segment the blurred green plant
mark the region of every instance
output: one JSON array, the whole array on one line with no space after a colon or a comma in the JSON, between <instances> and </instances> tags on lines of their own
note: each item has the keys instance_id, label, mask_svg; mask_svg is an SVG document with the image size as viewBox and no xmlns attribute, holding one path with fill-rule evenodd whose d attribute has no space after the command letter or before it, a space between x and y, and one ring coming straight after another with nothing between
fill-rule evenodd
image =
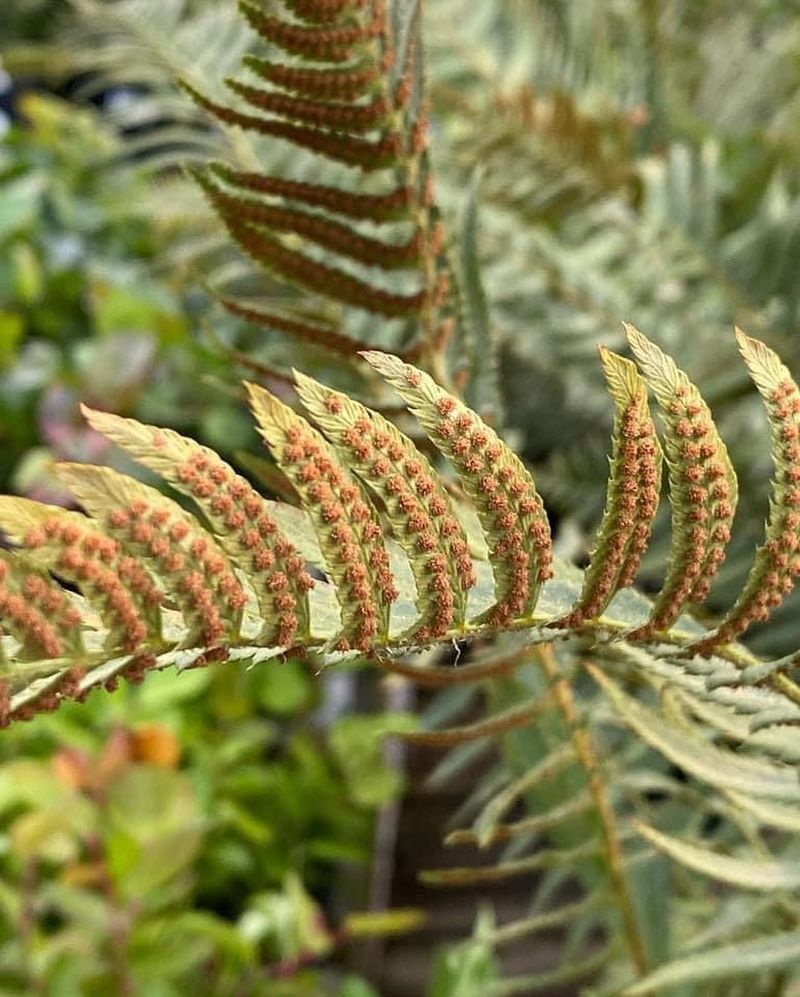
<instances>
[{"instance_id":1,"label":"blurred green plant","mask_svg":"<svg viewBox=\"0 0 800 997\"><path fill-rule=\"evenodd\" d=\"M58 11L59 0L14 0L4 13L4 41L18 41L33 42L48 39L53 32L54 18Z\"/></svg>"},{"instance_id":2,"label":"blurred green plant","mask_svg":"<svg viewBox=\"0 0 800 997\"><path fill-rule=\"evenodd\" d=\"M373 811L401 788L376 751L377 736L397 718L362 717L356 730L347 716L333 722L329 736L338 746L329 754L320 749L327 733L315 719L322 689L299 660L250 671L236 667L178 675L164 673L141 689L122 688L115 694L18 729L0 745L0 986L1 992L115 995L134 993L176 995L198 986L203 993L370 994L329 971L324 980L313 967L352 937L415 927L418 918L403 914L374 923L369 916L348 920L337 894L337 867L364 865L371 851ZM330 924L309 889L340 910L339 925ZM354 755L369 761L368 766L342 764Z\"/></svg>"},{"instance_id":3,"label":"blurred green plant","mask_svg":"<svg viewBox=\"0 0 800 997\"><path fill-rule=\"evenodd\" d=\"M250 426L239 415L235 399L222 391L211 391L203 378L213 370L214 359L196 332L196 315L204 297L158 270L159 259L169 242L169 233L154 220L140 217L134 208L146 185L134 172L116 174L112 183L106 173L119 148L118 136L97 111L79 108L53 97L28 93L18 103L23 118L0 141L0 479L16 491L50 501L68 500L50 472L53 459L101 459L108 451L98 436L80 427L78 400L92 398L100 408L165 417L174 424L190 427L210 443L230 453L252 441Z\"/></svg>"}]
</instances>

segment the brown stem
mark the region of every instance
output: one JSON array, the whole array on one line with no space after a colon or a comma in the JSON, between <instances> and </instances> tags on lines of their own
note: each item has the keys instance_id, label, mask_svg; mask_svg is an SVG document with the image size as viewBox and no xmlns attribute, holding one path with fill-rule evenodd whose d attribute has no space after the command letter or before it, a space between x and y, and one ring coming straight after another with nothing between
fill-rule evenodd
<instances>
[{"instance_id":1,"label":"brown stem","mask_svg":"<svg viewBox=\"0 0 800 997\"><path fill-rule=\"evenodd\" d=\"M640 974L644 975L648 969L648 960L638 921L632 902L624 866L624 858L619 838L615 813L608 796L589 732L582 724L569 682L561 676L551 643L537 646L534 653L547 678L553 682L553 691L556 703L570 730L571 737L577 756L587 775L589 789L600 821L611 886L621 913L624 928L632 959Z\"/></svg>"}]
</instances>

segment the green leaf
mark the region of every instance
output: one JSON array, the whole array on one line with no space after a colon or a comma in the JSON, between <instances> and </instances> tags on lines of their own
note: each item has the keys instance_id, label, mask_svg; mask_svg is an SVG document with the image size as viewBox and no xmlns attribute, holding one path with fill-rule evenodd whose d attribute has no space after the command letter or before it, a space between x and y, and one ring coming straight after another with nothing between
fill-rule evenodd
<instances>
[{"instance_id":1,"label":"green leaf","mask_svg":"<svg viewBox=\"0 0 800 997\"><path fill-rule=\"evenodd\" d=\"M158 903L159 899L158 892L188 868L199 854L203 840L203 831L196 826L173 831L147 841L138 841L122 831L109 835L107 842L110 872L121 894L127 898L150 899Z\"/></svg>"},{"instance_id":2,"label":"green leaf","mask_svg":"<svg viewBox=\"0 0 800 997\"><path fill-rule=\"evenodd\" d=\"M191 785L183 774L166 769L134 764L124 771L111 785L108 797L109 814L114 824L133 838L141 842L147 842L185 827L199 818L198 806Z\"/></svg>"},{"instance_id":3,"label":"green leaf","mask_svg":"<svg viewBox=\"0 0 800 997\"><path fill-rule=\"evenodd\" d=\"M256 895L239 921L239 931L248 941L266 946L271 957L277 960L292 959L303 953L325 956L330 950L332 944L319 908L306 891L296 873L287 874L282 892L274 891Z\"/></svg>"},{"instance_id":4,"label":"green leaf","mask_svg":"<svg viewBox=\"0 0 800 997\"><path fill-rule=\"evenodd\" d=\"M800 961L800 932L786 932L724 946L697 954L685 956L663 965L623 992L623 997L634 997L659 991L664 987L750 974L762 971L784 968Z\"/></svg>"},{"instance_id":5,"label":"green leaf","mask_svg":"<svg viewBox=\"0 0 800 997\"><path fill-rule=\"evenodd\" d=\"M150 288L122 286L98 279L93 282L89 290L91 306L98 332L104 336L116 332L147 331L158 336L162 342L174 342L182 339L186 330L185 321L178 310L176 302L170 300L167 290L157 292Z\"/></svg>"},{"instance_id":6,"label":"green leaf","mask_svg":"<svg viewBox=\"0 0 800 997\"><path fill-rule=\"evenodd\" d=\"M268 670L268 680L261 684L259 695L260 702L269 711L280 714L292 714L300 710L309 703L313 690L310 678L302 663L295 658L284 662L269 663L265 666Z\"/></svg>"},{"instance_id":7,"label":"green leaf","mask_svg":"<svg viewBox=\"0 0 800 997\"><path fill-rule=\"evenodd\" d=\"M16 243L11 249L11 258L14 270L14 286L15 293L19 300L29 306L40 298L43 290L44 278L40 262L32 246L27 243Z\"/></svg>"},{"instance_id":8,"label":"green leaf","mask_svg":"<svg viewBox=\"0 0 800 997\"><path fill-rule=\"evenodd\" d=\"M96 823L97 818L94 808L88 801L77 798L69 808L35 810L19 816L12 824L9 832L11 848L15 854L24 859L38 858L57 863L64 863L76 859L80 853L81 838L90 833Z\"/></svg>"},{"instance_id":9,"label":"green leaf","mask_svg":"<svg viewBox=\"0 0 800 997\"><path fill-rule=\"evenodd\" d=\"M720 854L709 849L686 843L662 833L637 821L635 829L655 847L686 867L716 880L753 891L787 891L800 888L800 861L755 860L743 857L733 857Z\"/></svg>"},{"instance_id":10,"label":"green leaf","mask_svg":"<svg viewBox=\"0 0 800 997\"><path fill-rule=\"evenodd\" d=\"M485 997L498 977L498 970L490 945L481 939L475 939L461 945L448 948L439 955L435 966L430 997Z\"/></svg>"},{"instance_id":11,"label":"green leaf","mask_svg":"<svg viewBox=\"0 0 800 997\"><path fill-rule=\"evenodd\" d=\"M417 726L416 718L412 715L393 713L372 716L344 717L337 721L330 733L330 747L344 772L352 798L362 806L376 807L394 797L402 785L402 774L386 765L382 752L382 734L414 730Z\"/></svg>"},{"instance_id":12,"label":"green leaf","mask_svg":"<svg viewBox=\"0 0 800 997\"><path fill-rule=\"evenodd\" d=\"M45 763L28 758L20 758L5 763L0 768L0 815L22 804L31 807L45 808L54 804L60 808L68 807L74 794L64 783L59 781L53 768Z\"/></svg>"},{"instance_id":13,"label":"green leaf","mask_svg":"<svg viewBox=\"0 0 800 997\"><path fill-rule=\"evenodd\" d=\"M476 410L497 425L503 422L503 405L499 379L498 338L493 328L479 258L478 235L478 200L481 172L478 168L473 175L463 207L460 222L461 233L459 259L465 310L469 335L468 346L470 369L466 401Z\"/></svg>"},{"instance_id":14,"label":"green leaf","mask_svg":"<svg viewBox=\"0 0 800 997\"><path fill-rule=\"evenodd\" d=\"M0 310L0 370L12 363L16 357L17 349L24 332L24 323L21 316L13 312Z\"/></svg>"},{"instance_id":15,"label":"green leaf","mask_svg":"<svg viewBox=\"0 0 800 997\"><path fill-rule=\"evenodd\" d=\"M175 977L210 959L223 957L233 965L244 966L254 962L255 956L254 948L233 925L217 916L202 910L186 910L161 917L153 918L137 925L131 946L138 972L152 972L156 978L159 974L158 952L168 951L171 961L167 967L170 977Z\"/></svg>"},{"instance_id":16,"label":"green leaf","mask_svg":"<svg viewBox=\"0 0 800 997\"><path fill-rule=\"evenodd\" d=\"M682 729L671 726L658 713L627 695L596 667L590 667L590 672L606 694L625 723L656 751L694 777L717 788L733 790L757 797L767 797L800 802L800 783L795 769L740 755L716 747Z\"/></svg>"},{"instance_id":17,"label":"green leaf","mask_svg":"<svg viewBox=\"0 0 800 997\"><path fill-rule=\"evenodd\" d=\"M0 242L15 232L32 224L40 205L47 183L44 175L33 173L10 181L0 188Z\"/></svg>"}]
</instances>

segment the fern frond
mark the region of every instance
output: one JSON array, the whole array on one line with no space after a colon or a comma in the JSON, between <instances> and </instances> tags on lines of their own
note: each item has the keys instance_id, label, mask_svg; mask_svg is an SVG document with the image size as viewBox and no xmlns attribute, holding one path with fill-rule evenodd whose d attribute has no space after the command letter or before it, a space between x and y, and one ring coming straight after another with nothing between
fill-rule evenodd
<instances>
[{"instance_id":1,"label":"fern frond","mask_svg":"<svg viewBox=\"0 0 800 997\"><path fill-rule=\"evenodd\" d=\"M530 614L535 606L541 585L551 576L550 530L542 504L530 475L519 460L500 440L495 432L456 398L443 390L426 374L387 355L368 350L364 355L366 360L392 384L408 404L439 450L452 462L467 493L474 503L489 543L490 557L497 589L497 603L485 616L496 624ZM525 540L532 539L532 552Z\"/></svg>"},{"instance_id":2,"label":"fern frond","mask_svg":"<svg viewBox=\"0 0 800 997\"><path fill-rule=\"evenodd\" d=\"M442 887L453 887L476 884L498 883L544 869L568 867L588 857L597 856L602 850L598 841L593 839L569 849L548 849L520 859L479 867L469 866L425 871L421 876L421 880L428 885Z\"/></svg>"},{"instance_id":3,"label":"fern frond","mask_svg":"<svg viewBox=\"0 0 800 997\"><path fill-rule=\"evenodd\" d=\"M753 622L767 619L772 608L779 605L794 585L793 579L800 573L800 558L796 556L800 540L797 535L800 519L800 392L789 372L776 355L762 343L747 336L737 329L736 333L741 353L753 380L766 405L772 438L775 469L769 519L766 527L765 542L758 550L743 589L736 603L712 634L698 643L694 649L708 654L714 647L737 637L746 631Z\"/></svg>"},{"instance_id":4,"label":"fern frond","mask_svg":"<svg viewBox=\"0 0 800 997\"><path fill-rule=\"evenodd\" d=\"M792 890L800 888L800 862L757 861L742 861L738 857L722 855L705 848L677 840L645 825L639 825L637 831L653 845L679 861L683 865L700 874L745 889L760 892L768 892L782 890Z\"/></svg>"},{"instance_id":5,"label":"fern frond","mask_svg":"<svg viewBox=\"0 0 800 997\"><path fill-rule=\"evenodd\" d=\"M347 226L306 212L274 206L249 199L236 198L214 189L200 175L199 180L215 207L223 217L229 217L235 225L245 224L287 233L311 240L322 248L361 263L389 270L405 268L419 260L421 248L418 235L404 243L394 244L355 233Z\"/></svg>"},{"instance_id":6,"label":"fern frond","mask_svg":"<svg viewBox=\"0 0 800 997\"><path fill-rule=\"evenodd\" d=\"M269 119L262 116L243 112L207 98L184 80L181 85L186 94L202 109L226 125L232 126L271 138L282 139L302 148L350 166L356 166L365 171L381 170L390 166L401 153L401 137L394 132L374 141L317 129L278 119Z\"/></svg>"},{"instance_id":7,"label":"fern frond","mask_svg":"<svg viewBox=\"0 0 800 997\"><path fill-rule=\"evenodd\" d=\"M640 738L681 769L701 781L720 789L741 792L751 796L782 800L800 801L800 787L792 770L781 764L735 754L731 751L703 744L698 737L693 737L685 730L676 730L654 711L626 694L607 676L594 667L590 673L602 687L610 701Z\"/></svg>"},{"instance_id":8,"label":"fern frond","mask_svg":"<svg viewBox=\"0 0 800 997\"><path fill-rule=\"evenodd\" d=\"M390 530L409 558L417 590L418 627L409 638L420 642L463 627L466 619L468 591L476 581L465 532L455 517L451 502L430 464L409 439L379 414L368 410L344 394L328 389L304 375L297 373L297 390L304 407L341 452L343 460L374 490L386 507Z\"/></svg>"},{"instance_id":9,"label":"fern frond","mask_svg":"<svg viewBox=\"0 0 800 997\"><path fill-rule=\"evenodd\" d=\"M305 296L313 294L333 333L313 339L314 346L342 354L349 339L419 357L448 383L454 358L444 356L444 346L458 326L457 292L448 277L449 263L427 155L427 115L418 39L420 28L418 6L356 0L320 6L300 0L263 9L257 4L224 4L224 11L156 0L72 0L76 15L67 43L73 68L87 80L86 91L130 85L131 101L113 115L119 126L120 168L144 168L157 183L130 211L156 214L170 238L166 252L185 275L199 272L213 296L238 297L243 285L261 313L284 313L304 328ZM396 319L378 339L365 331L365 312ZM188 165L204 178L201 191L179 167ZM272 356L269 365L278 371L285 358ZM258 350L269 353L271 344L262 341ZM221 218L235 246L216 222ZM185 89L175 93L176 77Z\"/></svg>"},{"instance_id":10,"label":"fern frond","mask_svg":"<svg viewBox=\"0 0 800 997\"><path fill-rule=\"evenodd\" d=\"M380 77L381 69L375 62L366 60L362 67L342 69L308 69L304 67L290 66L248 55L244 58L243 63L249 70L266 81L282 89L313 98L325 98L343 100L355 100L373 87Z\"/></svg>"},{"instance_id":11,"label":"fern frond","mask_svg":"<svg viewBox=\"0 0 800 997\"><path fill-rule=\"evenodd\" d=\"M475 831L467 829L451 832L445 839L445 845L451 846L464 845L476 845L483 848L495 844L508 841L519 836L525 836L550 831L561 822L569 820L592 809L594 805L591 796L587 791L582 791L570 799L547 810L519 820L501 824L479 835Z\"/></svg>"},{"instance_id":12,"label":"fern frond","mask_svg":"<svg viewBox=\"0 0 800 997\"><path fill-rule=\"evenodd\" d=\"M721 638L685 627L667 630L661 593L645 626L630 624L648 605L634 595L609 601L639 555L656 497L658 447L647 412L642 381L630 363L605 351L602 356L618 413L607 508L594 557L583 579L567 573L541 591L552 572L549 529L543 506L527 469L489 426L423 372L397 358L372 351L365 358L400 393L437 449L451 462L477 513L494 582L488 585L484 566L470 554L470 539L435 468L393 424L344 395L298 373L298 396L322 432L262 388L247 386L260 431L306 511L290 523L286 506L267 502L213 452L176 433L85 408L90 424L196 504L201 520L153 488L108 468L62 464L58 473L91 518L16 499L0 500L0 523L40 579L17 581L17 559L10 560L11 611L22 658L61 658L77 652L49 623L35 643L38 618L14 623L19 585L48 586L41 598L54 598L43 570L75 583L96 613L87 630L92 661L108 651L163 655L173 648L224 655L239 648L333 647L376 651L545 624L566 635L586 629L645 644L655 635L670 642L676 655L707 651ZM690 487L734 487L732 471L706 410L681 372L640 334L631 333L638 357L663 406L674 405L667 418L667 450L675 485L672 505L685 501L683 481L700 465L704 476ZM793 684L782 668L767 667L733 646L724 658L701 669L699 657L681 673L669 659L647 659L650 671L712 701L735 704L758 727L792 720L798 711ZM760 387L781 407L785 372L772 353L746 341ZM676 591L687 598L703 575L687 560L680 529L667 590L673 615ZM785 451L769 531L790 529L792 468ZM464 682L512 674L519 664L513 655L507 662L466 668ZM685 453L683 421L700 426L709 455ZM783 407L773 413L775 442L788 448ZM722 498L706 495L700 513L720 522ZM329 579L315 586L307 562ZM534 630L525 637L528 645L548 637ZM331 595L339 603L339 627L332 616ZM414 678L414 667L385 663ZM427 669L419 680L445 683ZM384 526L367 488L385 511ZM718 537L710 537L704 550L713 554ZM771 692L752 683L773 682Z\"/></svg>"},{"instance_id":13,"label":"fern frond","mask_svg":"<svg viewBox=\"0 0 800 997\"><path fill-rule=\"evenodd\" d=\"M623 992L623 997L639 997L644 994L659 993L663 988L707 981L713 985L718 980L751 975L760 971L790 969L800 957L800 932L781 932L761 936L754 939L686 955L659 968L640 981Z\"/></svg>"},{"instance_id":14,"label":"fern frond","mask_svg":"<svg viewBox=\"0 0 800 997\"><path fill-rule=\"evenodd\" d=\"M303 511L273 507L209 451L158 430L88 412L91 421L187 497L196 516L117 477L66 468L91 517L7 506L16 554L2 556L7 637L1 641L0 720L23 718L123 676L138 680L149 668L238 658L256 662L289 649L331 660L350 648L369 654L384 669L425 687L450 686L446 708L409 742L453 749L434 774L441 781L498 745L503 759L472 792L447 841L470 846L509 845L483 869L433 870L427 878L438 885L480 883L544 872L531 915L490 932L487 944L498 945L560 923L571 928L557 968L498 982L493 994L527 993L600 971L603 992L623 992L631 977L610 959L625 944L648 993L647 969L667 958L647 934L666 922L693 939L698 920L690 883L665 920L660 890L647 890L648 911L636 910L636 880L675 861L690 870L711 869L718 884L764 891L765 932L797 920L787 889L798 877L789 835L798 827L796 779L800 693L791 676L797 656L763 663L732 641L777 602L794 575L796 387L758 344L742 339L742 352L767 402L777 460L770 522L744 591L717 629L707 632L684 612L705 597L728 540L738 488L725 447L697 390L667 356L634 331L630 340L642 371L606 350L602 357L616 415L605 509L586 573L551 561L548 522L531 477L499 437L452 395L451 359L478 382L485 347L493 345L473 242L461 256L466 308L450 278L425 145L426 115L414 2L404 25L388 18L380 0L287 0L266 10L245 2L242 9L269 52L243 60L249 76L228 80L228 96L212 92L202 63L185 88L231 141L180 123L169 135L197 132L197 144L232 162L211 164L197 176L207 199L242 250L265 272L266 301L222 303L242 319L351 359L374 335L346 325L351 308L395 320L379 344L403 349L403 359L369 355L416 413L434 446L451 462L476 511L482 537L451 496L449 480L390 424L345 396L298 375L298 395L321 434L278 399L251 389L263 435L302 499ZM461 85L435 99L462 102L474 119L455 139L456 160L510 152L489 164L485 194L497 251L491 287L511 331L531 322L513 290L514 260L538 259L533 309L546 298L577 317L552 353L574 360L632 284L645 302L640 256L678 226L693 237L713 235L714 207L648 233L633 220L632 122L613 113L605 124L557 85L544 93L521 83L534 56L528 32L546 22L566 29L550 31L564 74L596 74L593 26L608 23L598 4L534 5L538 15L514 38L499 30L509 65L489 66L488 99L478 105ZM660 451L644 396L648 380L664 416L673 532L666 581L653 606L631 588L659 499ZM651 286L691 280L715 258L679 237L658 253ZM796 952L791 939L771 935L775 950L740 958L745 973L784 965ZM325 298L327 307L295 312L268 299L276 285ZM464 394L482 414L493 405L493 364L485 363L486 383ZM546 917L541 911L561 883L581 892L581 900ZM568 203L594 207L567 238L555 228ZM475 4L457 11L493 31L504 15ZM672 968L662 985L726 976L702 964L684 978ZM471 322L476 328L464 363L458 346L444 356L453 329L466 340ZM440 647L417 666L394 655L436 642ZM441 664L450 639L467 661L456 669ZM584 955L588 932L603 934L603 946ZM151 527L164 526L167 544L154 549ZM37 531L54 517L62 524L42 541ZM292 158L292 179L279 175L281 155ZM186 552L199 560L191 577L184 570ZM644 175L644 215L654 188ZM434 375L432 380L404 362L412 358ZM730 930L723 915L707 932ZM142 521L129 522L131 495ZM709 297L696 295L706 322ZM544 643L561 638L558 657Z\"/></svg>"},{"instance_id":15,"label":"fern frond","mask_svg":"<svg viewBox=\"0 0 800 997\"><path fill-rule=\"evenodd\" d=\"M261 38L303 64L253 56L244 61L255 82L228 77L226 85L238 103L226 105L187 80L181 84L194 103L222 124L286 143L375 178L368 185L347 183L341 170L331 182L301 182L273 171L262 173L213 162L192 173L238 247L271 277L351 309L359 309L414 324L413 342L442 354L442 342L455 314L439 216L433 201L426 151L426 120L417 52L419 27L415 4L406 24L395 23L379 0L341 4L335 17L311 17L302 24L244 2L239 5L249 24ZM379 233L363 229L361 221L380 227ZM326 348L326 336L315 341Z\"/></svg>"},{"instance_id":16,"label":"fern frond","mask_svg":"<svg viewBox=\"0 0 800 997\"><path fill-rule=\"evenodd\" d=\"M307 641L310 625L307 594L314 584L294 546L278 527L265 501L244 478L237 474L211 450L170 430L151 427L130 419L84 407L83 412L90 425L199 506L220 546L238 567L246 570L256 597L263 624L261 638L289 647L296 637Z\"/></svg>"},{"instance_id":17,"label":"fern frond","mask_svg":"<svg viewBox=\"0 0 800 997\"><path fill-rule=\"evenodd\" d=\"M382 539L382 530L368 495L340 462L334 450L322 436L287 406L259 386L248 384L247 389L260 432L280 467L293 483L314 525L327 568L335 584L342 616L342 629L334 644L338 650L347 650L352 646L366 651L376 640L385 640L389 630L389 610L398 595L389 567L389 558Z\"/></svg>"},{"instance_id":18,"label":"fern frond","mask_svg":"<svg viewBox=\"0 0 800 997\"><path fill-rule=\"evenodd\" d=\"M480 740L503 733L516 728L527 726L531 720L542 713L549 705L545 697L526 703L516 705L503 712L491 716L484 720L452 728L409 732L402 735L405 740L413 744L434 747L450 747Z\"/></svg>"},{"instance_id":19,"label":"fern frond","mask_svg":"<svg viewBox=\"0 0 800 997\"><path fill-rule=\"evenodd\" d=\"M617 590L633 583L641 556L646 548L659 500L661 480L661 450L649 412L645 384L632 363L601 347L601 359L616 413L606 506L584 581L579 603L566 618L556 622L556 626L577 627L583 620L595 617L606 608Z\"/></svg>"},{"instance_id":20,"label":"fern frond","mask_svg":"<svg viewBox=\"0 0 800 997\"><path fill-rule=\"evenodd\" d=\"M28 558L46 571L51 571L77 586L89 604L99 613L108 633L106 650L134 651L148 639L159 639L161 634L160 606L163 594L137 559L123 553L120 544L93 526L85 517L25 499L2 497L0 501L0 525L12 541L25 550Z\"/></svg>"},{"instance_id":21,"label":"fern frond","mask_svg":"<svg viewBox=\"0 0 800 997\"><path fill-rule=\"evenodd\" d=\"M165 593L175 600L187 625L186 644L216 647L221 640L238 634L246 598L227 556L196 519L155 489L109 468L75 464L61 464L58 468L59 477L75 498L120 546L126 555L140 561L158 580Z\"/></svg>"},{"instance_id":22,"label":"fern frond","mask_svg":"<svg viewBox=\"0 0 800 997\"><path fill-rule=\"evenodd\" d=\"M571 741L565 741L510 784L491 797L476 818L470 833L474 835L477 843L482 847L504 826L501 822L506 813L527 793L540 783L553 778L576 761L577 756L574 745Z\"/></svg>"},{"instance_id":23,"label":"fern frond","mask_svg":"<svg viewBox=\"0 0 800 997\"><path fill-rule=\"evenodd\" d=\"M364 104L311 100L271 92L230 79L227 83L231 91L252 107L280 117L301 122L310 127L321 128L358 133L375 131L385 124L390 112L390 107L385 97L379 96Z\"/></svg>"},{"instance_id":24,"label":"fern frond","mask_svg":"<svg viewBox=\"0 0 800 997\"><path fill-rule=\"evenodd\" d=\"M4 552L0 561L0 602L3 622L9 633L17 639L19 646L15 656L19 661L77 656L82 652L83 646L80 628L81 614L67 599L64 592L43 573L25 565L24 560L12 560Z\"/></svg>"},{"instance_id":25,"label":"fern frond","mask_svg":"<svg viewBox=\"0 0 800 997\"><path fill-rule=\"evenodd\" d=\"M352 357L365 348L364 344L339 333L331 326L302 320L300 316L291 316L275 311L268 311L226 298L220 298L219 303L228 311L266 329L283 333L297 341L323 347L330 352L347 357Z\"/></svg>"},{"instance_id":26,"label":"fern frond","mask_svg":"<svg viewBox=\"0 0 800 997\"><path fill-rule=\"evenodd\" d=\"M724 444L719 436L707 406L694 386L666 355L630 325L625 329L636 359L655 395L664 417L672 515L672 542L665 581L654 605L650 620L638 635L664 630L675 621L688 601L700 602L705 599L712 579L724 557L736 505L738 491L737 480Z\"/></svg>"},{"instance_id":27,"label":"fern frond","mask_svg":"<svg viewBox=\"0 0 800 997\"><path fill-rule=\"evenodd\" d=\"M210 163L207 168L227 185L246 192L285 198L323 209L331 213L345 215L354 219L381 222L395 221L403 218L411 205L412 199L409 188L402 186L386 194L368 194L343 190L324 185L307 183L235 170L223 163Z\"/></svg>"},{"instance_id":28,"label":"fern frond","mask_svg":"<svg viewBox=\"0 0 800 997\"><path fill-rule=\"evenodd\" d=\"M300 26L276 17L268 16L262 9L246 0L239 0L239 8L254 31L266 41L304 59L321 62L346 62L352 57L353 49L375 37L383 30L383 4L376 4L369 18L353 26L337 27ZM366 4L355 4L351 2L349 6L356 15L365 8Z\"/></svg>"},{"instance_id":29,"label":"fern frond","mask_svg":"<svg viewBox=\"0 0 800 997\"><path fill-rule=\"evenodd\" d=\"M437 285L431 298L427 292L395 293L376 287L364 280L353 276L342 268L318 262L306 254L288 248L283 242L266 234L257 227L230 218L227 223L229 233L238 246L256 262L266 265L285 280L300 287L312 286L328 298L357 309L362 309L390 318L413 317L425 308L439 302L446 285Z\"/></svg>"}]
</instances>

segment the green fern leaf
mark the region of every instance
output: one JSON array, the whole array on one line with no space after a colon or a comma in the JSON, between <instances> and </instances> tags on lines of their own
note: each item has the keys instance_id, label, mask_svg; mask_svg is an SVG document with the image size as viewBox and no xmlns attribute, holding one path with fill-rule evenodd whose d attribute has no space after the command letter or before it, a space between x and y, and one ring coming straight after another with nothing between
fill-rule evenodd
<instances>
[{"instance_id":1,"label":"green fern leaf","mask_svg":"<svg viewBox=\"0 0 800 997\"><path fill-rule=\"evenodd\" d=\"M342 458L377 494L386 507L390 530L409 558L417 590L417 609L421 617L408 638L420 642L463 627L466 619L468 591L476 581L465 532L454 516L452 505L433 468L412 442L379 414L368 410L344 394L330 390L305 375L297 374L297 390L304 407L341 452Z\"/></svg>"},{"instance_id":2,"label":"green fern leaf","mask_svg":"<svg viewBox=\"0 0 800 997\"><path fill-rule=\"evenodd\" d=\"M687 602L704 600L712 579L724 557L737 500L737 480L724 444L719 436L707 406L694 386L674 362L632 326L626 326L629 342L646 380L653 390L664 417L666 436L666 457L669 473L673 536L666 577L648 623L636 636L640 637L665 629L675 621Z\"/></svg>"},{"instance_id":3,"label":"green fern leaf","mask_svg":"<svg viewBox=\"0 0 800 997\"><path fill-rule=\"evenodd\" d=\"M542 504L530 475L516 456L476 414L469 411L458 399L441 389L428 375L385 354L368 350L364 358L391 383L408 404L437 447L454 464L464 488L475 505L488 540L497 591L496 605L483 616L496 624L530 614L535 606L541 585L551 574L550 530Z\"/></svg>"},{"instance_id":4,"label":"green fern leaf","mask_svg":"<svg viewBox=\"0 0 800 997\"><path fill-rule=\"evenodd\" d=\"M783 932L723 946L698 953L691 953L661 967L634 985L624 990L623 997L639 997L644 994L659 993L664 988L753 974L763 970L778 970L790 967L800 959L800 932Z\"/></svg>"},{"instance_id":5,"label":"green fern leaf","mask_svg":"<svg viewBox=\"0 0 800 997\"><path fill-rule=\"evenodd\" d=\"M556 622L555 626L577 627L584 619L597 617L608 605L617 589L631 584L648 541L652 524L658 505L661 480L661 452L647 404L645 383L631 363L601 347L601 358L616 412L606 506L584 581L579 604L564 618Z\"/></svg>"},{"instance_id":6,"label":"green fern leaf","mask_svg":"<svg viewBox=\"0 0 800 997\"><path fill-rule=\"evenodd\" d=\"M342 615L342 630L335 642L337 649L346 650L352 646L367 650L376 640L385 641L389 631L389 610L398 593L389 569L389 557L382 540L382 532L374 509L365 491L340 463L334 450L321 435L283 403L260 387L248 383L247 387L260 432L282 470L291 479L315 527L325 561L336 586Z\"/></svg>"},{"instance_id":7,"label":"green fern leaf","mask_svg":"<svg viewBox=\"0 0 800 997\"><path fill-rule=\"evenodd\" d=\"M260 639L290 647L295 639L308 640L311 632L307 593L315 585L291 541L281 532L265 501L244 478L238 475L211 450L170 430L160 429L129 419L84 407L83 412L89 424L198 505L206 518L220 546L236 566L247 574L255 593L263 623Z\"/></svg>"},{"instance_id":8,"label":"green fern leaf","mask_svg":"<svg viewBox=\"0 0 800 997\"><path fill-rule=\"evenodd\" d=\"M748 890L760 892L792 890L800 888L800 861L784 862L766 860L748 859L741 856L722 855L708 849L678 840L643 824L637 824L637 830L647 841L682 865L704 876Z\"/></svg>"}]
</instances>

